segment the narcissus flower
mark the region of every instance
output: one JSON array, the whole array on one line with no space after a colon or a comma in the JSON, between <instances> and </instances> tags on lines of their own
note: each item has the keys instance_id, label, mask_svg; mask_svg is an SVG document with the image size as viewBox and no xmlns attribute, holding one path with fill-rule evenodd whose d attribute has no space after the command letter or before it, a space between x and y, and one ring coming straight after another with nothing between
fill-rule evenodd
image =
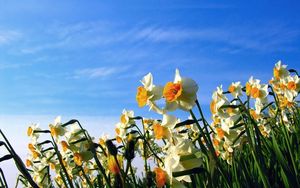
<instances>
[{"instance_id":1,"label":"narcissus flower","mask_svg":"<svg viewBox=\"0 0 300 188\"><path fill-rule=\"evenodd\" d=\"M240 82L234 82L229 86L228 91L235 97L233 98L237 98L237 97L242 95L242 87Z\"/></svg>"},{"instance_id":2,"label":"narcissus flower","mask_svg":"<svg viewBox=\"0 0 300 188\"><path fill-rule=\"evenodd\" d=\"M160 139L164 139L169 138L170 134L171 134L169 130L169 128L163 126L158 123L157 123L153 125L153 130L155 138L159 140Z\"/></svg>"},{"instance_id":3,"label":"narcissus flower","mask_svg":"<svg viewBox=\"0 0 300 188\"><path fill-rule=\"evenodd\" d=\"M160 86L155 86L153 83L153 78L151 73L149 73L145 76L144 76L141 82L143 86L139 86L137 89L136 99L139 107L142 107L149 104L150 110L153 110L159 113L162 113L160 108L156 105L155 101L161 99L163 90L164 89Z\"/></svg>"},{"instance_id":4,"label":"narcissus flower","mask_svg":"<svg viewBox=\"0 0 300 188\"><path fill-rule=\"evenodd\" d=\"M295 97L299 94L300 88L300 80L298 76L296 75L294 76L288 76L285 80L286 89L284 91L284 95L287 99L289 102L293 102Z\"/></svg>"},{"instance_id":5,"label":"narcissus flower","mask_svg":"<svg viewBox=\"0 0 300 188\"><path fill-rule=\"evenodd\" d=\"M268 85L264 84L260 84L260 80L256 79L253 79L253 77L250 77L249 81L246 84L246 94L252 98L256 100L255 103L255 107L256 113L260 113L262 109L268 102L267 95L268 97Z\"/></svg>"},{"instance_id":6,"label":"narcissus flower","mask_svg":"<svg viewBox=\"0 0 300 188\"><path fill-rule=\"evenodd\" d=\"M132 123L135 121L130 119L134 117L134 111L130 110L123 109L125 110L122 111L122 115L120 117L120 122L125 126L130 123Z\"/></svg>"},{"instance_id":7,"label":"narcissus flower","mask_svg":"<svg viewBox=\"0 0 300 188\"><path fill-rule=\"evenodd\" d=\"M42 129L40 129L38 124L33 124L29 126L27 130L27 136L31 138L32 139L37 140L39 136L39 133L35 133L35 131L38 131Z\"/></svg>"},{"instance_id":8,"label":"narcissus flower","mask_svg":"<svg viewBox=\"0 0 300 188\"><path fill-rule=\"evenodd\" d=\"M178 108L187 111L193 108L194 105L197 98L198 85L197 84L194 80L187 78L183 78L181 77L178 69L176 69L175 76L175 78L173 82L168 82L165 86L163 90L163 97L164 97L166 101L166 105L165 109L169 111L173 111Z\"/></svg>"},{"instance_id":9,"label":"narcissus flower","mask_svg":"<svg viewBox=\"0 0 300 188\"><path fill-rule=\"evenodd\" d=\"M62 125L61 121L61 117L59 116L54 120L54 124L49 124L50 131L52 136L56 139L59 137L57 136L63 136L65 133L66 132L64 127L60 126Z\"/></svg>"},{"instance_id":10,"label":"narcissus flower","mask_svg":"<svg viewBox=\"0 0 300 188\"><path fill-rule=\"evenodd\" d=\"M210 104L210 109L212 114L215 115L222 116L223 112L224 113L220 108L221 107L224 105L228 105L230 104L227 98L223 93L222 84L221 86L216 88L218 89L213 93L212 98L212 100Z\"/></svg>"},{"instance_id":11,"label":"narcissus flower","mask_svg":"<svg viewBox=\"0 0 300 188\"><path fill-rule=\"evenodd\" d=\"M166 183L168 178L167 173L162 169L158 167L157 166L154 170L155 174L156 184L157 187L159 188L163 187Z\"/></svg>"},{"instance_id":12,"label":"narcissus flower","mask_svg":"<svg viewBox=\"0 0 300 188\"><path fill-rule=\"evenodd\" d=\"M279 61L275 64L275 66L273 70L273 75L276 80L278 80L278 79L286 77L289 73L287 69L286 70L287 66L288 65L282 65L282 63L283 62Z\"/></svg>"},{"instance_id":13,"label":"narcissus flower","mask_svg":"<svg viewBox=\"0 0 300 188\"><path fill-rule=\"evenodd\" d=\"M74 153L74 158L73 158L76 165L81 166L82 166L83 160L83 156L79 153Z\"/></svg>"},{"instance_id":14,"label":"narcissus flower","mask_svg":"<svg viewBox=\"0 0 300 188\"><path fill-rule=\"evenodd\" d=\"M61 145L63 152L66 152L69 148L69 146L67 142L65 141L61 141Z\"/></svg>"},{"instance_id":15,"label":"narcissus flower","mask_svg":"<svg viewBox=\"0 0 300 188\"><path fill-rule=\"evenodd\" d=\"M173 138L175 143L173 146L173 144L169 146L168 150L166 151L167 155L165 158L164 165L165 163L165 169L170 178L170 182L172 183L172 173L180 171L187 170L198 167L202 165L202 161L201 156L198 155L199 153L197 149L195 147L191 140L183 138L178 137ZM190 176L186 175L184 176L176 177L175 179L179 181L191 182Z\"/></svg>"}]
</instances>

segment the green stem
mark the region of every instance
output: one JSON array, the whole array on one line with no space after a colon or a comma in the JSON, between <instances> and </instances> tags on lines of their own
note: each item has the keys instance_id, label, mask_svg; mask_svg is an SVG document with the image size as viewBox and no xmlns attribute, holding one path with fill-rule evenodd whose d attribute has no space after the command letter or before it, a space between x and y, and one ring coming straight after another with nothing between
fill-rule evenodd
<instances>
[{"instance_id":1,"label":"green stem","mask_svg":"<svg viewBox=\"0 0 300 188\"><path fill-rule=\"evenodd\" d=\"M28 181L33 188L38 188L38 186L33 180L31 176L27 170L22 160L21 159L16 153L13 148L10 144L10 143L6 137L3 133L1 129L0 128L0 133L4 139L7 144L9 149L8 150L13 157L16 164L19 170Z\"/></svg>"},{"instance_id":2,"label":"green stem","mask_svg":"<svg viewBox=\"0 0 300 188\"><path fill-rule=\"evenodd\" d=\"M134 187L138 187L137 184L134 172L133 171L132 165L130 163L130 168L129 166L131 174L133 178L134 186Z\"/></svg>"},{"instance_id":3,"label":"green stem","mask_svg":"<svg viewBox=\"0 0 300 188\"><path fill-rule=\"evenodd\" d=\"M71 188L75 188L74 187L72 180L71 180L67 171L64 165L60 151L59 152L58 147L52 135L51 135L53 147L54 147L55 152L57 155L60 165L61 166L64 173L67 179L68 183Z\"/></svg>"},{"instance_id":4,"label":"green stem","mask_svg":"<svg viewBox=\"0 0 300 188\"><path fill-rule=\"evenodd\" d=\"M77 123L81 129L82 130L83 130L85 136L88 140L89 143L91 147L91 150L93 154L93 156L98 167L103 176L108 187L111 188L110 181L105 172L105 170L101 164L97 156L96 148L95 147L93 142L92 141L91 137L87 134L85 129L83 129L83 128L79 121L77 119L76 121Z\"/></svg>"},{"instance_id":5,"label":"green stem","mask_svg":"<svg viewBox=\"0 0 300 188\"><path fill-rule=\"evenodd\" d=\"M88 184L90 188L94 187L93 186L89 178L85 173L83 168L81 167L80 167L83 175Z\"/></svg>"}]
</instances>

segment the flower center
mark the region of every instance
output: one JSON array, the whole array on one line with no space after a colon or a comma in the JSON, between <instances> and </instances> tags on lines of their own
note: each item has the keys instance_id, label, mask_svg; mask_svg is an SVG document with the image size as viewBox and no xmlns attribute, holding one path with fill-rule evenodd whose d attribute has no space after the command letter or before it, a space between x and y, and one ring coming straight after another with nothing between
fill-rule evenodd
<instances>
[{"instance_id":1,"label":"flower center","mask_svg":"<svg viewBox=\"0 0 300 188\"><path fill-rule=\"evenodd\" d=\"M137 90L136 99L138 103L138 106L141 107L145 106L147 103L148 97L149 99L147 92L147 91L143 86L139 86Z\"/></svg>"},{"instance_id":2,"label":"flower center","mask_svg":"<svg viewBox=\"0 0 300 188\"><path fill-rule=\"evenodd\" d=\"M164 127L159 124L155 124L154 126L153 124L153 131L156 139L158 139L167 138L168 136L168 128Z\"/></svg>"},{"instance_id":3,"label":"flower center","mask_svg":"<svg viewBox=\"0 0 300 188\"><path fill-rule=\"evenodd\" d=\"M251 96L254 98L259 98L260 94L260 90L256 87L255 87L251 89Z\"/></svg>"},{"instance_id":4,"label":"flower center","mask_svg":"<svg viewBox=\"0 0 300 188\"><path fill-rule=\"evenodd\" d=\"M276 68L273 69L273 74L275 78L275 79L279 79L280 75L280 70Z\"/></svg>"},{"instance_id":5,"label":"flower center","mask_svg":"<svg viewBox=\"0 0 300 188\"><path fill-rule=\"evenodd\" d=\"M216 114L216 108L215 110L216 106L216 101L214 100L212 100L210 104L210 110L212 114Z\"/></svg>"},{"instance_id":6,"label":"flower center","mask_svg":"<svg viewBox=\"0 0 300 188\"><path fill-rule=\"evenodd\" d=\"M168 82L165 86L163 91L163 95L166 99L168 102L172 102L176 100L182 93L182 85L179 81L178 83Z\"/></svg>"},{"instance_id":7,"label":"flower center","mask_svg":"<svg viewBox=\"0 0 300 188\"><path fill-rule=\"evenodd\" d=\"M228 89L229 92L232 93L236 90L236 87L232 85L230 85L230 87Z\"/></svg>"},{"instance_id":8,"label":"flower center","mask_svg":"<svg viewBox=\"0 0 300 188\"><path fill-rule=\"evenodd\" d=\"M216 131L219 138L222 139L224 138L224 131L220 128L216 128Z\"/></svg>"},{"instance_id":9,"label":"flower center","mask_svg":"<svg viewBox=\"0 0 300 188\"><path fill-rule=\"evenodd\" d=\"M64 152L66 152L68 148L68 145L66 141L61 141L61 145Z\"/></svg>"},{"instance_id":10,"label":"flower center","mask_svg":"<svg viewBox=\"0 0 300 188\"><path fill-rule=\"evenodd\" d=\"M83 159L80 153L74 153L74 163L75 161L76 165L81 166L83 162Z\"/></svg>"},{"instance_id":11,"label":"flower center","mask_svg":"<svg viewBox=\"0 0 300 188\"><path fill-rule=\"evenodd\" d=\"M294 81L290 81L289 83L288 81L287 88L290 90L296 90L297 85L296 84Z\"/></svg>"},{"instance_id":12,"label":"flower center","mask_svg":"<svg viewBox=\"0 0 300 188\"><path fill-rule=\"evenodd\" d=\"M30 136L32 135L33 131L32 127L28 127L27 131L27 135Z\"/></svg>"},{"instance_id":13,"label":"flower center","mask_svg":"<svg viewBox=\"0 0 300 188\"><path fill-rule=\"evenodd\" d=\"M250 83L247 82L246 85L246 94L249 95L250 95L252 87Z\"/></svg>"},{"instance_id":14,"label":"flower center","mask_svg":"<svg viewBox=\"0 0 300 188\"><path fill-rule=\"evenodd\" d=\"M162 187L166 184L167 179L167 175L165 171L160 168L155 168L154 171L156 175L156 181L157 187L161 188Z\"/></svg>"}]
</instances>

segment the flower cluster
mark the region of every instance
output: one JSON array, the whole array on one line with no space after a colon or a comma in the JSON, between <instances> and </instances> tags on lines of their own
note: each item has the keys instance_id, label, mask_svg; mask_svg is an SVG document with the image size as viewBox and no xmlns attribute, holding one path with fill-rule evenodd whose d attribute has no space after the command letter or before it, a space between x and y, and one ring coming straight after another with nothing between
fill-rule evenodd
<instances>
[{"instance_id":1,"label":"flower cluster","mask_svg":"<svg viewBox=\"0 0 300 188\"><path fill-rule=\"evenodd\" d=\"M188 187L197 185L205 187L215 185L209 178L222 179L228 185L226 175L233 177L230 173L237 173L234 161L242 157L249 157L244 151L250 151L262 181L264 186L269 185L261 173L266 165L263 165L262 148L277 143L274 139L275 132L282 129L286 137L288 131L297 132L295 115L299 110L297 99L300 89L299 77L295 70L287 70L287 66L279 62L275 65L273 77L268 84L264 84L259 80L251 77L244 85L240 82L232 82L226 91L221 85L213 93L210 105L211 121L207 121L197 98L198 84L190 78L181 77L179 70L175 71L174 81L167 82L164 86L154 85L152 73L145 75L141 81L142 85L137 88L136 100L139 107L147 106L161 118L154 119L138 116L131 110L124 109L121 114L119 122L115 124L115 135L111 138L104 133L98 140L91 137L76 119L62 124L59 116L46 130L42 129L37 125L32 125L28 127L27 133L31 140L28 146L29 154L26 163L35 182L41 187L50 187L54 186L63 187L139 187L143 186L152 187ZM182 120L173 113L177 110L181 111L180 115L185 114L186 120ZM143 169L139 166L134 166L134 160L143 162ZM289 140L285 139L286 144L291 152ZM276 149L276 155L282 158L282 154ZM294 159L290 156L294 169L296 169ZM23 182L25 186L31 187L24 178ZM142 177L136 174L142 170ZM48 139L41 141L46 135ZM160 101L165 101L162 105Z\"/></svg>"}]
</instances>

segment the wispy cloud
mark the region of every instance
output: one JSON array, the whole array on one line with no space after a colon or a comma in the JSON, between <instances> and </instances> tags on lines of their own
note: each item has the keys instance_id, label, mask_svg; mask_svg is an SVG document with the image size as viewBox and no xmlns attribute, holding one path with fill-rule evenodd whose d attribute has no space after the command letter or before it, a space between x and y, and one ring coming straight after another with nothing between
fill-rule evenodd
<instances>
[{"instance_id":1,"label":"wispy cloud","mask_svg":"<svg viewBox=\"0 0 300 188\"><path fill-rule=\"evenodd\" d=\"M20 32L12 30L0 30L0 45L3 45L8 44L19 39L21 39L19 38L23 35Z\"/></svg>"},{"instance_id":2,"label":"wispy cloud","mask_svg":"<svg viewBox=\"0 0 300 188\"><path fill-rule=\"evenodd\" d=\"M167 27L146 27L141 29L134 37L138 40L146 40L150 42L165 42L172 43L190 41L194 40L199 41L203 41L209 43L221 43L223 44L221 49L229 49L229 47L236 52L241 49L250 49L254 50L267 52L268 51L276 51L293 50L293 48L288 45L294 40L300 38L300 30L293 28L288 28L281 26L274 25L254 28L240 25L242 26L223 27L203 28L189 28Z\"/></svg>"},{"instance_id":3,"label":"wispy cloud","mask_svg":"<svg viewBox=\"0 0 300 188\"><path fill-rule=\"evenodd\" d=\"M125 71L129 68L127 67L98 67L96 68L89 68L78 70L75 71L72 77L73 78L77 79L82 78L91 78L89 79L96 78L106 78L112 75L124 72Z\"/></svg>"},{"instance_id":4,"label":"wispy cloud","mask_svg":"<svg viewBox=\"0 0 300 188\"><path fill-rule=\"evenodd\" d=\"M179 27L175 25L159 26L143 24L139 24L125 27L123 24L96 21L94 22L81 22L70 24L57 23L50 26L44 34L52 40L40 41L34 41L20 50L24 53L34 53L45 50L54 49L78 49L90 47L105 47L122 43L126 43L132 45L139 43L180 43L188 41L200 41L203 47L215 44L219 46L219 50L234 53L247 49L266 52L294 50L293 41L300 38L300 32L299 28L292 28L282 25L272 24L261 26L232 25L228 26L200 27ZM1 43L1 31L0 33L0 45Z\"/></svg>"}]
</instances>

